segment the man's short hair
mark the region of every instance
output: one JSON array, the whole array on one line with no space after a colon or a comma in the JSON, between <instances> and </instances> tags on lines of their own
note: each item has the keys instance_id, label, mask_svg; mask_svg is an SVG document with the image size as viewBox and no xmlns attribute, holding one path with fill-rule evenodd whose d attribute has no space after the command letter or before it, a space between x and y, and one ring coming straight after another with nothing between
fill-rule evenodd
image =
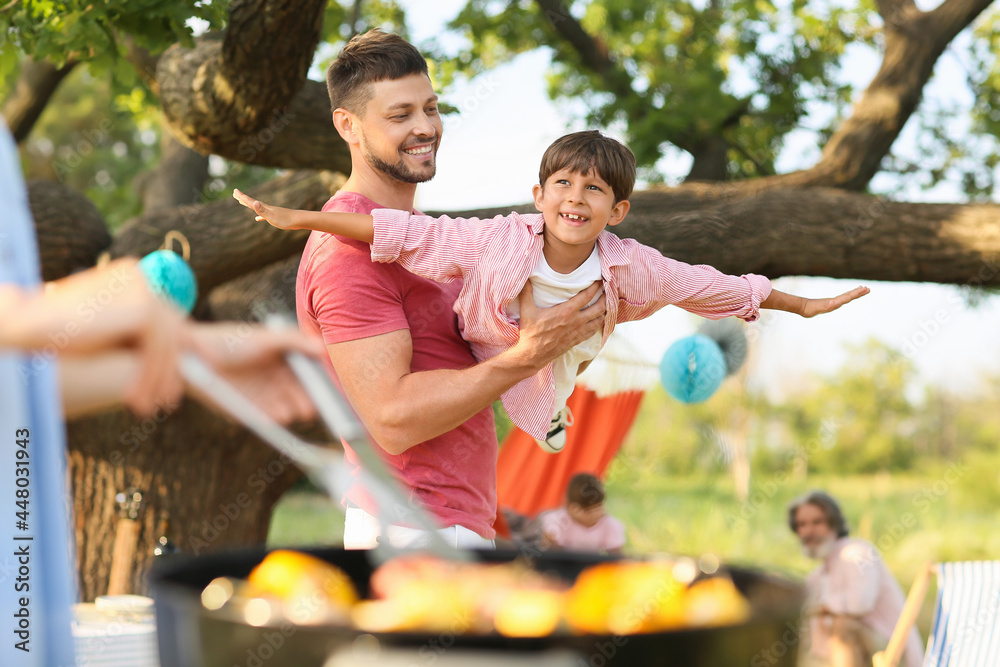
<instances>
[{"instance_id":1,"label":"man's short hair","mask_svg":"<svg viewBox=\"0 0 1000 667\"><path fill-rule=\"evenodd\" d=\"M384 32L376 28L352 38L327 70L326 79L332 109L342 108L362 116L366 105L373 97L372 84L386 80L396 80L412 74L422 74L429 76L426 60L414 46L396 34Z\"/></svg>"},{"instance_id":2,"label":"man's short hair","mask_svg":"<svg viewBox=\"0 0 1000 667\"><path fill-rule=\"evenodd\" d=\"M838 538L846 537L849 533L848 525L839 505L833 497L822 491L814 490L794 500L788 507L788 518L789 526L793 533L797 533L796 526L796 515L799 508L806 504L814 505L822 511L830 527L836 534Z\"/></svg>"},{"instance_id":3,"label":"man's short hair","mask_svg":"<svg viewBox=\"0 0 1000 667\"><path fill-rule=\"evenodd\" d=\"M580 174L586 174L592 169L610 185L615 196L615 203L628 199L632 192L636 177L636 161L634 155L630 149L614 139L594 130L568 134L558 139L547 148L542 158L539 173L539 182L544 188L547 178L557 171L567 169Z\"/></svg>"},{"instance_id":4,"label":"man's short hair","mask_svg":"<svg viewBox=\"0 0 1000 667\"><path fill-rule=\"evenodd\" d=\"M578 473L572 477L567 487L566 498L568 504L576 504L585 509L601 504L605 501L605 490L601 481L591 473Z\"/></svg>"}]
</instances>

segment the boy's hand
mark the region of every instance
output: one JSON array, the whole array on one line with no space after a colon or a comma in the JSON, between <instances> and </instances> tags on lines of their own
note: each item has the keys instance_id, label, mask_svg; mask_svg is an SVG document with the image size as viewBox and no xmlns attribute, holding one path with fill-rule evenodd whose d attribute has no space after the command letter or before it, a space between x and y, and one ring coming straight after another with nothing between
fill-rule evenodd
<instances>
[{"instance_id":1,"label":"boy's hand","mask_svg":"<svg viewBox=\"0 0 1000 667\"><path fill-rule=\"evenodd\" d=\"M299 229L297 222L297 211L280 207L270 206L256 200L237 189L233 189L233 196L239 203L255 212L257 221L266 221L274 227L285 230L292 230Z\"/></svg>"},{"instance_id":2,"label":"boy's hand","mask_svg":"<svg viewBox=\"0 0 1000 667\"><path fill-rule=\"evenodd\" d=\"M870 289L864 286L860 286L852 290L830 299L805 299L805 303L800 314L802 317L809 318L834 311L844 305L869 293Z\"/></svg>"}]
</instances>

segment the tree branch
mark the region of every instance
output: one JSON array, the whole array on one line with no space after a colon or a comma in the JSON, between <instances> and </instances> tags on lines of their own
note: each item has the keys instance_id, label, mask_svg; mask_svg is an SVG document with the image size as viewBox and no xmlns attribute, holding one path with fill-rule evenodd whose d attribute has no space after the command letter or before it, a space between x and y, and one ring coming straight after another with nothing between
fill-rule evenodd
<instances>
[{"instance_id":1,"label":"tree branch","mask_svg":"<svg viewBox=\"0 0 1000 667\"><path fill-rule=\"evenodd\" d=\"M208 299L212 320L245 320L261 322L270 313L296 313L295 288L298 267L301 259L300 255L296 254L216 287L209 295Z\"/></svg>"},{"instance_id":2,"label":"tree branch","mask_svg":"<svg viewBox=\"0 0 1000 667\"><path fill-rule=\"evenodd\" d=\"M551 28L569 43L579 57L581 65L600 78L609 92L620 98L632 97L636 94L632 87L632 77L613 60L607 45L600 37L588 33L566 7L562 0L535 0L543 16ZM668 140L689 153L695 158L687 180L725 180L728 175L726 156L728 144L725 138L720 136L722 130L738 121L747 109L749 101L745 101L717 127L708 132L689 130L674 133ZM633 121L640 120L650 112L648 108L641 106L632 112Z\"/></svg>"},{"instance_id":3,"label":"tree branch","mask_svg":"<svg viewBox=\"0 0 1000 667\"><path fill-rule=\"evenodd\" d=\"M100 254L111 245L111 236L99 211L87 197L55 181L29 181L27 185L29 203L34 221L39 250L43 280L50 281L65 277L76 271L94 266Z\"/></svg>"},{"instance_id":4,"label":"tree branch","mask_svg":"<svg viewBox=\"0 0 1000 667\"><path fill-rule=\"evenodd\" d=\"M1000 217L1000 205L900 203L865 194L822 188L776 188L758 191L729 184L694 184L634 193L627 221L614 231L654 247L670 257L693 264L706 263L728 273L758 272L773 278L790 275L896 281L916 281L974 285L1000 285L1000 228L995 221ZM532 211L534 207L529 205L448 213L452 215L489 217L512 210Z\"/></svg>"},{"instance_id":5,"label":"tree branch","mask_svg":"<svg viewBox=\"0 0 1000 667\"><path fill-rule=\"evenodd\" d=\"M821 159L812 168L756 180L755 189L815 186L862 190L880 169L882 161L919 103L923 89L933 72L936 62L948 44L990 4L992 0L948 0L930 13L920 13L912 0L879 0L878 7L885 23L885 52L880 70L855 106L851 115L825 145ZM603 41L588 34L565 7L562 0L535 0L550 26L578 52L582 65L602 78L610 92L619 96L633 94L629 77L616 65ZM675 140L672 136L671 141L693 155L704 153L691 178L717 177L719 147L707 142L692 142L691 137Z\"/></svg>"},{"instance_id":6,"label":"tree branch","mask_svg":"<svg viewBox=\"0 0 1000 667\"><path fill-rule=\"evenodd\" d=\"M146 214L173 207L198 203L203 197L203 190L209 178L209 158L185 146L169 133L163 133L161 140L161 160L155 168L137 175L133 182L134 189L140 194L143 203L142 210Z\"/></svg>"},{"instance_id":7,"label":"tree branch","mask_svg":"<svg viewBox=\"0 0 1000 667\"><path fill-rule=\"evenodd\" d=\"M278 230L263 222L255 222L253 214L231 199L195 206L184 206L145 214L126 223L115 236L110 249L112 257L131 255L142 256L160 247L167 232L173 229L182 232L191 244L190 264L198 279L200 295L205 295L215 286L277 261L302 252L308 231L288 232ZM342 183L344 178L338 174L299 172L272 180L254 191L254 196L278 206L319 210Z\"/></svg>"},{"instance_id":8,"label":"tree branch","mask_svg":"<svg viewBox=\"0 0 1000 667\"><path fill-rule=\"evenodd\" d=\"M159 85L156 75L156 71L160 56L154 56L145 48L137 44L134 38L130 35L124 35L119 38L125 47L126 59L131 63L146 85L154 95L159 96Z\"/></svg>"},{"instance_id":9,"label":"tree branch","mask_svg":"<svg viewBox=\"0 0 1000 667\"><path fill-rule=\"evenodd\" d=\"M350 25L351 33L351 38L359 34L362 5L362 0L354 0L351 15L351 21Z\"/></svg>"},{"instance_id":10,"label":"tree branch","mask_svg":"<svg viewBox=\"0 0 1000 667\"><path fill-rule=\"evenodd\" d=\"M886 31L891 30L906 20L907 16L917 10L914 0L876 0L877 11L883 20Z\"/></svg>"},{"instance_id":11,"label":"tree branch","mask_svg":"<svg viewBox=\"0 0 1000 667\"><path fill-rule=\"evenodd\" d=\"M635 93L631 87L631 77L621 70L611 58L607 45L599 37L589 34L563 4L562 0L535 0L549 25L572 46L579 56L582 64L603 79L611 92L617 95L630 95Z\"/></svg>"},{"instance_id":12,"label":"tree branch","mask_svg":"<svg viewBox=\"0 0 1000 667\"><path fill-rule=\"evenodd\" d=\"M306 80L306 73L320 36L323 0L298 3L278 0L247 0L233 4L230 26L222 42L217 35L201 37L192 50L173 46L161 56L157 70L162 108L169 127L182 143L204 154L212 153L248 164L285 168L307 168L328 169L350 173L349 152L333 126L328 95L324 84Z\"/></svg>"},{"instance_id":13,"label":"tree branch","mask_svg":"<svg viewBox=\"0 0 1000 667\"><path fill-rule=\"evenodd\" d=\"M967 26L990 4L992 0L949 0L932 12L922 14L910 0L883 0L878 7L885 20L885 51L881 68L856 105L851 115L825 145L820 161L811 169L775 177L760 187L825 186L856 190L864 189L877 172L903 127L918 105L923 91L942 52L958 33Z\"/></svg>"},{"instance_id":14,"label":"tree branch","mask_svg":"<svg viewBox=\"0 0 1000 667\"><path fill-rule=\"evenodd\" d=\"M286 107L302 87L321 36L322 20L326 0L238 0L231 6L229 24L223 41L218 75L210 92L218 109L235 120L237 128L245 132L258 131L268 121L272 111Z\"/></svg>"},{"instance_id":15,"label":"tree branch","mask_svg":"<svg viewBox=\"0 0 1000 667\"><path fill-rule=\"evenodd\" d=\"M17 143L22 142L28 135L59 85L76 65L76 61L70 60L63 67L57 68L45 61L35 61L27 57L22 61L18 80L13 89L3 104L2 113Z\"/></svg>"},{"instance_id":16,"label":"tree branch","mask_svg":"<svg viewBox=\"0 0 1000 667\"><path fill-rule=\"evenodd\" d=\"M923 27L937 26L942 35L942 39L946 37L945 46L960 32L969 25L988 7L992 4L992 0L946 0L933 10L922 15Z\"/></svg>"}]
</instances>

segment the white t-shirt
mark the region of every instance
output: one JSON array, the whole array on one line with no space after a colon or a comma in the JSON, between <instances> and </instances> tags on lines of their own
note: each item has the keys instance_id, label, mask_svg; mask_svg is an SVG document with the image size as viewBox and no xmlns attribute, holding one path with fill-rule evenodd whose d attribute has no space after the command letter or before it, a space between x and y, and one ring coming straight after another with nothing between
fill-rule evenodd
<instances>
[{"instance_id":1,"label":"white t-shirt","mask_svg":"<svg viewBox=\"0 0 1000 667\"><path fill-rule=\"evenodd\" d=\"M571 273L567 274L558 273L549 266L543 252L529 277L535 305L541 308L547 308L563 303L602 278L600 258L596 242L592 253L583 264ZM566 401L573 391L579 366L583 363L596 357L601 348L602 335L599 331L589 339L573 347L553 362L553 369L556 389L555 404L556 413L565 406ZM519 306L516 299L507 306L507 313L511 318L519 321ZM591 305L604 295L600 293L591 302Z\"/></svg>"}]
</instances>

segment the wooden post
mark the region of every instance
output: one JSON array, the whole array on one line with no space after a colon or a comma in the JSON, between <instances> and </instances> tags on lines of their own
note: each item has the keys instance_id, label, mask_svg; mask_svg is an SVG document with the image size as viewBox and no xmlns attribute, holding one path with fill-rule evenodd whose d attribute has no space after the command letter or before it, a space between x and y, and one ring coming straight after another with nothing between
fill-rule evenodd
<instances>
[{"instance_id":1,"label":"wooden post","mask_svg":"<svg viewBox=\"0 0 1000 667\"><path fill-rule=\"evenodd\" d=\"M116 495L116 501L119 507L119 520L112 552L112 560L107 595L114 595L128 594L133 593L132 586L132 565L137 547L141 524L138 520L142 507L143 493L135 489L130 489L126 492L121 492Z\"/></svg>"}]
</instances>

